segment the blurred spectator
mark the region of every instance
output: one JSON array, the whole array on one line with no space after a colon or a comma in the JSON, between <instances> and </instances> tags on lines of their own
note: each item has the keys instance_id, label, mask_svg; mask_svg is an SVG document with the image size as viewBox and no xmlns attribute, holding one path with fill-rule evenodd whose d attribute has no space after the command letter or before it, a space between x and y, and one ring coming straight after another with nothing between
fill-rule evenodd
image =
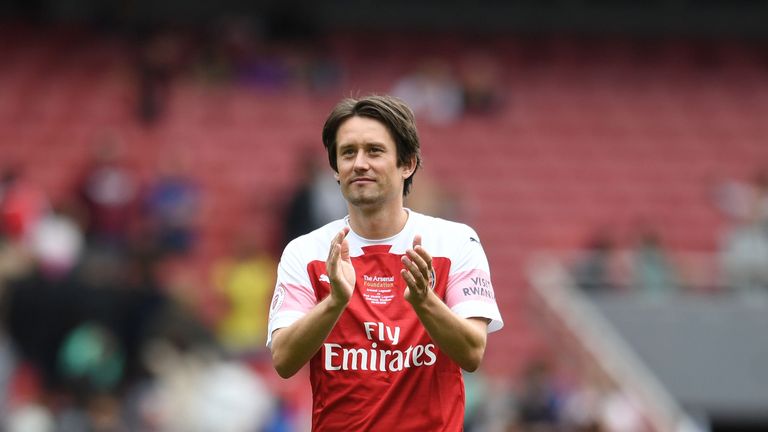
<instances>
[{"instance_id":1,"label":"blurred spectator","mask_svg":"<svg viewBox=\"0 0 768 432\"><path fill-rule=\"evenodd\" d=\"M301 152L301 168L299 172L303 175L288 204L286 212L283 239L284 244L329 222L344 217L347 213L347 207L332 172L322 163L324 157L313 151Z\"/></svg>"},{"instance_id":2,"label":"blurred spectator","mask_svg":"<svg viewBox=\"0 0 768 432\"><path fill-rule=\"evenodd\" d=\"M721 210L730 218L731 222L723 237L720 254L722 266L727 285L743 293L765 295L768 291L768 169L758 172L751 185L734 182L725 183L719 191L718 204Z\"/></svg>"},{"instance_id":3,"label":"blurred spectator","mask_svg":"<svg viewBox=\"0 0 768 432\"><path fill-rule=\"evenodd\" d=\"M285 57L274 46L258 44L254 41L242 45L234 64L234 77L238 85L247 85L269 90L282 90L291 86L294 82L294 72Z\"/></svg>"},{"instance_id":4,"label":"blurred spectator","mask_svg":"<svg viewBox=\"0 0 768 432\"><path fill-rule=\"evenodd\" d=\"M9 167L4 169L0 176L0 235L15 241L24 242L29 238L36 225L49 209L48 199L43 191L32 183L25 180L21 170L16 167Z\"/></svg>"},{"instance_id":5,"label":"blurred spectator","mask_svg":"<svg viewBox=\"0 0 768 432\"><path fill-rule=\"evenodd\" d=\"M460 82L454 77L454 73L450 65L443 61L435 59L425 61L413 72L399 79L392 89L391 94L405 101L411 108L418 119L423 119L434 124L444 125L453 122L462 116L464 108L462 88Z\"/></svg>"},{"instance_id":6,"label":"blurred spectator","mask_svg":"<svg viewBox=\"0 0 768 432\"><path fill-rule=\"evenodd\" d=\"M308 88L313 94L326 95L338 89L342 80L343 71L341 65L331 57L329 53L322 51L314 51L309 56L303 70L303 74L305 82Z\"/></svg>"},{"instance_id":7,"label":"blurred spectator","mask_svg":"<svg viewBox=\"0 0 768 432\"><path fill-rule=\"evenodd\" d=\"M487 415L489 414L486 409L488 388L487 387L487 380L481 369L471 373L462 370L465 387L466 402L465 403L464 432L482 431L488 422Z\"/></svg>"},{"instance_id":8,"label":"blurred spectator","mask_svg":"<svg viewBox=\"0 0 768 432\"><path fill-rule=\"evenodd\" d=\"M213 267L214 286L225 298L227 305L224 315L219 321L217 331L219 339L231 352L240 353L264 349L266 339L269 305L276 278L275 272L277 264L273 258L265 252L262 236L252 228L238 236L235 254L215 263Z\"/></svg>"},{"instance_id":9,"label":"blurred spectator","mask_svg":"<svg viewBox=\"0 0 768 432\"><path fill-rule=\"evenodd\" d=\"M768 287L768 233L765 227L757 224L732 227L725 235L721 252L721 258L727 285L731 288L738 290L743 293L756 293L765 292Z\"/></svg>"},{"instance_id":10,"label":"blurred spectator","mask_svg":"<svg viewBox=\"0 0 768 432\"><path fill-rule=\"evenodd\" d=\"M679 284L676 271L663 249L659 234L650 227L642 228L637 241L631 253L632 262L631 266L632 280L631 284L632 288L640 290L650 295L655 296L666 294L678 290Z\"/></svg>"},{"instance_id":11,"label":"blurred spectator","mask_svg":"<svg viewBox=\"0 0 768 432\"><path fill-rule=\"evenodd\" d=\"M213 30L211 45L208 49L208 62L204 64L204 73L210 78L225 77L233 79L237 85L249 85L266 89L281 89L290 84L293 77L290 69L285 63L283 58L273 48L264 41L264 29L251 19L237 16L230 16L220 19Z\"/></svg>"},{"instance_id":12,"label":"blurred spectator","mask_svg":"<svg viewBox=\"0 0 768 432\"><path fill-rule=\"evenodd\" d=\"M412 210L425 214L429 214L437 217L449 219L458 217L460 212L458 200L450 191L444 188L427 173L420 173L419 179L415 180L409 193L405 200L405 205Z\"/></svg>"},{"instance_id":13,"label":"blurred spectator","mask_svg":"<svg viewBox=\"0 0 768 432\"><path fill-rule=\"evenodd\" d=\"M645 414L640 407L640 403L615 384L603 371L598 364L593 364L579 370L576 377L578 382L565 393L561 403L561 419L560 424L561 430L580 432L646 432L653 429L646 422Z\"/></svg>"},{"instance_id":14,"label":"blurred spectator","mask_svg":"<svg viewBox=\"0 0 768 432\"><path fill-rule=\"evenodd\" d=\"M31 237L31 251L39 266L39 270L48 277L54 278L66 276L79 263L84 246L84 237L79 226L74 219L67 214L67 210L62 207L57 207L51 212L42 217L35 227Z\"/></svg>"},{"instance_id":15,"label":"blurred spectator","mask_svg":"<svg viewBox=\"0 0 768 432\"><path fill-rule=\"evenodd\" d=\"M641 411L638 407L638 403L622 391L617 389L608 389L602 397L600 408L599 419L600 429L609 432L644 432L648 430L648 426L645 422Z\"/></svg>"},{"instance_id":16,"label":"blurred spectator","mask_svg":"<svg viewBox=\"0 0 768 432\"><path fill-rule=\"evenodd\" d=\"M44 406L37 404L29 404L12 411L4 423L7 428L8 432L53 432L55 424L54 419L50 411Z\"/></svg>"},{"instance_id":17,"label":"blurred spectator","mask_svg":"<svg viewBox=\"0 0 768 432\"><path fill-rule=\"evenodd\" d=\"M607 232L601 229L594 234L582 256L577 261L572 270L572 275L577 286L587 292L595 292L615 290L618 286L617 280L614 274L612 262L614 257L614 246L613 241Z\"/></svg>"},{"instance_id":18,"label":"blurred spectator","mask_svg":"<svg viewBox=\"0 0 768 432\"><path fill-rule=\"evenodd\" d=\"M462 70L462 80L464 108L467 114L490 115L497 113L502 107L503 102L500 66L493 56L482 53L474 53L464 58Z\"/></svg>"},{"instance_id":19,"label":"blurred spectator","mask_svg":"<svg viewBox=\"0 0 768 432\"><path fill-rule=\"evenodd\" d=\"M9 241L0 236L0 306L2 306L3 297L7 282L21 278L30 273L36 264L34 259L27 248L20 244Z\"/></svg>"},{"instance_id":20,"label":"blurred spectator","mask_svg":"<svg viewBox=\"0 0 768 432\"><path fill-rule=\"evenodd\" d=\"M600 390L590 383L585 383L568 394L566 399L563 404L563 416L562 423L566 430L572 430L576 432L597 432L603 430L600 426L601 408L601 395Z\"/></svg>"},{"instance_id":21,"label":"blurred spectator","mask_svg":"<svg viewBox=\"0 0 768 432\"><path fill-rule=\"evenodd\" d=\"M728 180L719 185L716 191L716 204L720 211L729 219L730 223L735 225L746 224L751 224L755 222L768 220L768 167L756 172L750 183L733 180Z\"/></svg>"},{"instance_id":22,"label":"blurred spectator","mask_svg":"<svg viewBox=\"0 0 768 432\"><path fill-rule=\"evenodd\" d=\"M121 343L110 329L96 322L86 321L71 330L65 338L58 353L58 369L63 379L74 392L79 395L87 395L114 390L123 377L125 360Z\"/></svg>"},{"instance_id":23,"label":"blurred spectator","mask_svg":"<svg viewBox=\"0 0 768 432\"><path fill-rule=\"evenodd\" d=\"M544 432L557 430L561 418L560 411L561 396L555 385L548 365L542 361L535 361L528 366L522 379L522 388L518 395L517 406L519 416L518 421L524 430L532 430Z\"/></svg>"},{"instance_id":24,"label":"blurred spectator","mask_svg":"<svg viewBox=\"0 0 768 432\"><path fill-rule=\"evenodd\" d=\"M180 153L175 158L164 161L159 174L149 187L144 200L144 205L150 228L151 233L157 244L157 248L160 253L177 253L182 254L188 252L194 247L198 232L200 205L200 194L199 187L188 175L188 164Z\"/></svg>"},{"instance_id":25,"label":"blurred spectator","mask_svg":"<svg viewBox=\"0 0 768 432\"><path fill-rule=\"evenodd\" d=\"M165 111L169 94L172 77L179 65L181 57L181 51L179 41L172 33L160 33L150 36L140 48L137 66L137 95L138 99L137 112L139 120L147 125L151 125L158 121Z\"/></svg>"},{"instance_id":26,"label":"blurred spectator","mask_svg":"<svg viewBox=\"0 0 768 432\"><path fill-rule=\"evenodd\" d=\"M6 333L2 325L0 325L0 419L7 418L9 410L9 402L11 398L11 383L14 370L16 366L16 360L11 342ZM0 305L2 305L2 291L0 291ZM0 431L2 428L2 422L0 422Z\"/></svg>"},{"instance_id":27,"label":"blurred spectator","mask_svg":"<svg viewBox=\"0 0 768 432\"><path fill-rule=\"evenodd\" d=\"M318 95L327 95L334 91L338 90L341 83L343 72L341 66L333 56L328 47L321 42L309 40L297 42L295 49L296 53L292 56L295 70L300 83L304 89L313 94Z\"/></svg>"},{"instance_id":28,"label":"blurred spectator","mask_svg":"<svg viewBox=\"0 0 768 432\"><path fill-rule=\"evenodd\" d=\"M185 431L194 432L224 431L229 432L248 432L261 430L270 418L273 405L272 398L260 378L243 365L225 360L204 345L180 346L161 339L150 345L145 355L149 368L156 378L141 396L139 406L141 430Z\"/></svg>"},{"instance_id":29,"label":"blurred spectator","mask_svg":"<svg viewBox=\"0 0 768 432\"><path fill-rule=\"evenodd\" d=\"M204 82L215 84L227 82L231 79L233 65L231 56L228 47L227 38L230 28L236 25L229 18L215 19L205 33L204 39L196 55L195 64L195 75Z\"/></svg>"},{"instance_id":30,"label":"blurred spectator","mask_svg":"<svg viewBox=\"0 0 768 432\"><path fill-rule=\"evenodd\" d=\"M94 153L88 167L83 172L77 184L77 191L80 202L83 207L87 238L90 243L112 246L124 246L130 225L133 220L137 195L138 186L133 174L122 164L120 143L116 137L109 136L95 148Z\"/></svg>"}]
</instances>

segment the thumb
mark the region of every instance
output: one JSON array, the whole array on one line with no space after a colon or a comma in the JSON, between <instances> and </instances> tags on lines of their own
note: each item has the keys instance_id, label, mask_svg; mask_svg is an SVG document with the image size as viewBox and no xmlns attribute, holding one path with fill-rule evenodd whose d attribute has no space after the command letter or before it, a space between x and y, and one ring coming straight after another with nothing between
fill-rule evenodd
<instances>
[{"instance_id":1,"label":"thumb","mask_svg":"<svg viewBox=\"0 0 768 432\"><path fill-rule=\"evenodd\" d=\"M415 250L416 246L420 246L422 241L421 235L418 235L418 233L414 238L413 243L413 247Z\"/></svg>"},{"instance_id":2,"label":"thumb","mask_svg":"<svg viewBox=\"0 0 768 432\"><path fill-rule=\"evenodd\" d=\"M345 261L349 260L350 256L350 250L348 240L344 237L340 246L340 255L341 259Z\"/></svg>"}]
</instances>

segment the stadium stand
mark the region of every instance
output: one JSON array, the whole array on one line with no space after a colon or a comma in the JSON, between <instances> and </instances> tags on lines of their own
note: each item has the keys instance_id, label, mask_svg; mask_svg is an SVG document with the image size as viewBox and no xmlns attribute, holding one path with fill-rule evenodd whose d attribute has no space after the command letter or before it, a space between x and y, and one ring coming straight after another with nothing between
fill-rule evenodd
<instances>
[{"instance_id":1,"label":"stadium stand","mask_svg":"<svg viewBox=\"0 0 768 432\"><path fill-rule=\"evenodd\" d=\"M592 227L608 223L620 232L640 218L656 224L672 250L715 251L720 221L710 201L711 183L724 178L742 178L766 160L765 125L759 114L768 108L764 80L760 79L763 65L726 46L718 46L718 65L708 69L698 67L684 43L665 51L652 61L608 46L596 48L590 59L584 49L553 39L534 60L525 58L526 43L504 42L490 47L505 69L505 107L501 113L491 118L466 118L446 127L421 125L427 166L435 177L459 192L468 217L483 236L509 326L500 338L531 351L538 347L513 317L524 315L525 282L519 270L528 250L563 249L578 247ZM125 140L128 159L145 178L162 149L178 147L188 153L211 202L204 228L204 247L213 247L243 213L247 201L258 194L268 201L292 186L293 153L301 143L316 141L320 123L333 98L312 96L300 91L278 92L234 85L206 86L183 74L173 82L163 121L148 129L135 122L131 60L134 48L118 40L103 40L74 32L49 30L40 35L28 30L4 30L4 37L24 42L10 47L0 70L0 131L3 160L27 164L30 177L55 197L60 196L98 133L113 129ZM373 59L354 38L338 36L333 49L348 72L344 87L353 91L384 91L425 52L457 61L470 47L453 40L436 46L430 41L389 40ZM488 364L493 371L511 367L504 350L491 348ZM261 215L266 226L278 227L277 211Z\"/></svg>"}]
</instances>

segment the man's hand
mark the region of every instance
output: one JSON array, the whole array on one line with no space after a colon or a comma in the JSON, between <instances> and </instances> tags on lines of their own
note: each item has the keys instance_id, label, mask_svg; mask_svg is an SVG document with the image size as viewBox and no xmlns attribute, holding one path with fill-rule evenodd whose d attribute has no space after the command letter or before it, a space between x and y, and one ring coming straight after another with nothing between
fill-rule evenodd
<instances>
[{"instance_id":1,"label":"man's hand","mask_svg":"<svg viewBox=\"0 0 768 432\"><path fill-rule=\"evenodd\" d=\"M425 301L429 293L433 290L435 282L435 277L434 270L432 266L432 257L421 245L421 235L416 235L413 242L413 248L407 250L405 255L401 258L405 268L401 270L401 274L406 282L405 299L413 305L417 305Z\"/></svg>"},{"instance_id":2,"label":"man's hand","mask_svg":"<svg viewBox=\"0 0 768 432\"><path fill-rule=\"evenodd\" d=\"M462 368L471 372L478 368L484 355L488 320L484 318L463 318L456 315L434 292L435 282L435 275L431 255L421 246L421 236L417 235L414 239L412 249L408 249L402 259L405 268L400 271L402 276L406 282L405 298L412 306L430 336L437 346Z\"/></svg>"},{"instance_id":3,"label":"man's hand","mask_svg":"<svg viewBox=\"0 0 768 432\"><path fill-rule=\"evenodd\" d=\"M331 285L330 295L323 299L305 315L289 326L274 331L272 335L272 353L273 363L278 374L284 378L291 377L307 363L319 350L348 304L354 289L356 279L355 272L350 259L348 242L345 238L350 228L344 228L332 240L326 265L326 269Z\"/></svg>"},{"instance_id":4,"label":"man's hand","mask_svg":"<svg viewBox=\"0 0 768 432\"><path fill-rule=\"evenodd\" d=\"M331 287L330 298L338 306L347 306L354 290L356 279L355 271L350 258L348 241L346 240L346 236L351 228L345 226L332 240L327 261L326 262L326 267Z\"/></svg>"}]
</instances>

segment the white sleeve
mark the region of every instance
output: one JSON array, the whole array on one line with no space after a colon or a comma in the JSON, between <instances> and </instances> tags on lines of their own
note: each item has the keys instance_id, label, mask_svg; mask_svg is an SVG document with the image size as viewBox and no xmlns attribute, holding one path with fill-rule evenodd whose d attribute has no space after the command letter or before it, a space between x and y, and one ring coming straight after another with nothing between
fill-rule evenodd
<instances>
[{"instance_id":1,"label":"white sleeve","mask_svg":"<svg viewBox=\"0 0 768 432\"><path fill-rule=\"evenodd\" d=\"M302 259L301 251L293 241L286 248L278 265L277 280L270 307L268 324L267 347L271 348L272 334L275 330L289 326L301 318L313 307L318 303L309 278L307 267L308 263Z\"/></svg>"},{"instance_id":2,"label":"white sleeve","mask_svg":"<svg viewBox=\"0 0 768 432\"><path fill-rule=\"evenodd\" d=\"M496 302L487 259L478 237L475 231L468 227L458 234L465 238L458 240L459 248L452 260L446 293L446 304L458 315L465 318L475 317L486 318L490 320L488 328L489 333L503 328L503 322Z\"/></svg>"}]
</instances>

